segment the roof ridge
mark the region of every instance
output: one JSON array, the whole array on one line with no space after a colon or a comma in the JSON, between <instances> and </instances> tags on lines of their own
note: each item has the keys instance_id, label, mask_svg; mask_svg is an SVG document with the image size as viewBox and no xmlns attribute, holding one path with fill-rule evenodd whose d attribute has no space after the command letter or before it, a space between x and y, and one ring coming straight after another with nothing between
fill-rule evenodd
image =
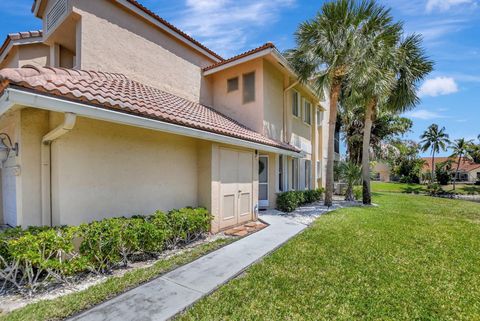
<instances>
[{"instance_id":1,"label":"roof ridge","mask_svg":"<svg viewBox=\"0 0 480 321\"><path fill-rule=\"evenodd\" d=\"M241 53L231 57L222 61L203 68L203 72L231 62L251 55L269 48L276 48L276 46L271 42L266 42L266 43L260 46Z\"/></svg>"}]
</instances>

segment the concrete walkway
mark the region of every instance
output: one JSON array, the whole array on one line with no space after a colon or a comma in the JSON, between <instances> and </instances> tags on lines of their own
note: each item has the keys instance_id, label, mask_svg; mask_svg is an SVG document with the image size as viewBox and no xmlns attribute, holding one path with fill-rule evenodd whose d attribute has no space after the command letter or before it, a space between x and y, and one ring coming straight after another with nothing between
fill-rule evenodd
<instances>
[{"instance_id":1,"label":"concrete walkway","mask_svg":"<svg viewBox=\"0 0 480 321\"><path fill-rule=\"evenodd\" d=\"M95 321L118 320L127 321L140 320L144 321L151 320L166 320L185 309L204 296L208 295L220 286L241 273L248 267L280 246L294 236L306 228L306 225L293 221L287 217L276 215L262 215L261 219L271 225L256 233L246 237L166 274L150 282L129 291L111 300L97 306L69 320Z\"/></svg>"},{"instance_id":2,"label":"concrete walkway","mask_svg":"<svg viewBox=\"0 0 480 321\"><path fill-rule=\"evenodd\" d=\"M327 208L320 204L315 204L300 208L291 214L287 214L277 211L262 212L260 218L270 225L266 228L198 259L192 262L97 306L69 320L73 321L107 321L112 320L132 321L167 320L184 310L200 299L243 272L248 267L273 251L306 228L320 215L338 208L357 205L337 201L333 207Z\"/></svg>"}]
</instances>

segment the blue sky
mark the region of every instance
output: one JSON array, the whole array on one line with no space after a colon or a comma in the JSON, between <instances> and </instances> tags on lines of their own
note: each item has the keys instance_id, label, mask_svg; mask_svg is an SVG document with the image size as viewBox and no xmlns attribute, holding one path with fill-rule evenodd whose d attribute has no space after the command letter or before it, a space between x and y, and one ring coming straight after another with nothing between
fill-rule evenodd
<instances>
[{"instance_id":1,"label":"blue sky","mask_svg":"<svg viewBox=\"0 0 480 321\"><path fill-rule=\"evenodd\" d=\"M405 23L405 28L408 33L421 33L424 38L424 44L428 54L436 63L434 70L420 88L421 104L406 115L414 120L414 127L408 138L418 140L419 135L433 122L446 127L447 131L453 139L463 137L474 140L480 132L480 33L480 0L382 0L383 4L392 8L394 16ZM323 1L301 0L161 0L141 0L140 2L196 38L221 55L228 57L260 45L271 40L283 51L294 46L293 34L299 23L314 16L321 6ZM31 15L30 10L33 0L1 0L0 5L0 36L4 37L9 33L19 31L40 29L40 21Z\"/></svg>"}]
</instances>

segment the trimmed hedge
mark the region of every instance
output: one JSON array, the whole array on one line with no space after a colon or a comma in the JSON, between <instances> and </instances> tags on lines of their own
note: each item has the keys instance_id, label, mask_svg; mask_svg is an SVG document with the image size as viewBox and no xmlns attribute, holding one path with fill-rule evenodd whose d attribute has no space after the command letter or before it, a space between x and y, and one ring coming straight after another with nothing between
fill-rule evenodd
<instances>
[{"instance_id":1,"label":"trimmed hedge","mask_svg":"<svg viewBox=\"0 0 480 321\"><path fill-rule=\"evenodd\" d=\"M292 212L297 208L302 205L311 203L316 202L321 200L324 190L323 188L319 188L319 189L303 191L290 191L277 194L277 209L283 212Z\"/></svg>"},{"instance_id":2,"label":"trimmed hedge","mask_svg":"<svg viewBox=\"0 0 480 321\"><path fill-rule=\"evenodd\" d=\"M129 218L112 218L94 222L76 227L34 227L24 230L20 228L9 229L0 234L0 284L15 288L22 293L31 294L41 286L56 281L63 282L68 277L84 272L107 273L113 268L121 264L126 265L136 255L146 255L155 256L167 249L192 242L209 231L212 217L205 208L184 208L166 213L158 211L149 216L137 216Z\"/></svg>"}]
</instances>

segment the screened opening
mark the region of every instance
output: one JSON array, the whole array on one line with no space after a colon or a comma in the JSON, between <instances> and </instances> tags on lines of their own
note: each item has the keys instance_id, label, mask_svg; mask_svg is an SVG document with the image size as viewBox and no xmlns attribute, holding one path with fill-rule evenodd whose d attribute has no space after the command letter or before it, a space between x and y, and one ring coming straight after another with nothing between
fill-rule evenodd
<instances>
[{"instance_id":1,"label":"screened opening","mask_svg":"<svg viewBox=\"0 0 480 321\"><path fill-rule=\"evenodd\" d=\"M303 119L305 123L310 124L311 124L311 104L310 102L305 100L304 103L304 119Z\"/></svg>"},{"instance_id":2,"label":"screened opening","mask_svg":"<svg viewBox=\"0 0 480 321\"><path fill-rule=\"evenodd\" d=\"M244 74L243 77L243 103L247 103L255 101L255 74L253 71L252 73Z\"/></svg>"},{"instance_id":3,"label":"screened opening","mask_svg":"<svg viewBox=\"0 0 480 321\"><path fill-rule=\"evenodd\" d=\"M228 93L234 91L238 90L239 88L239 81L238 77L236 77L227 80L227 91Z\"/></svg>"},{"instance_id":4,"label":"screened opening","mask_svg":"<svg viewBox=\"0 0 480 321\"><path fill-rule=\"evenodd\" d=\"M299 93L295 91L292 94L292 114L297 117L301 116L300 115L299 100L300 100Z\"/></svg>"}]
</instances>

